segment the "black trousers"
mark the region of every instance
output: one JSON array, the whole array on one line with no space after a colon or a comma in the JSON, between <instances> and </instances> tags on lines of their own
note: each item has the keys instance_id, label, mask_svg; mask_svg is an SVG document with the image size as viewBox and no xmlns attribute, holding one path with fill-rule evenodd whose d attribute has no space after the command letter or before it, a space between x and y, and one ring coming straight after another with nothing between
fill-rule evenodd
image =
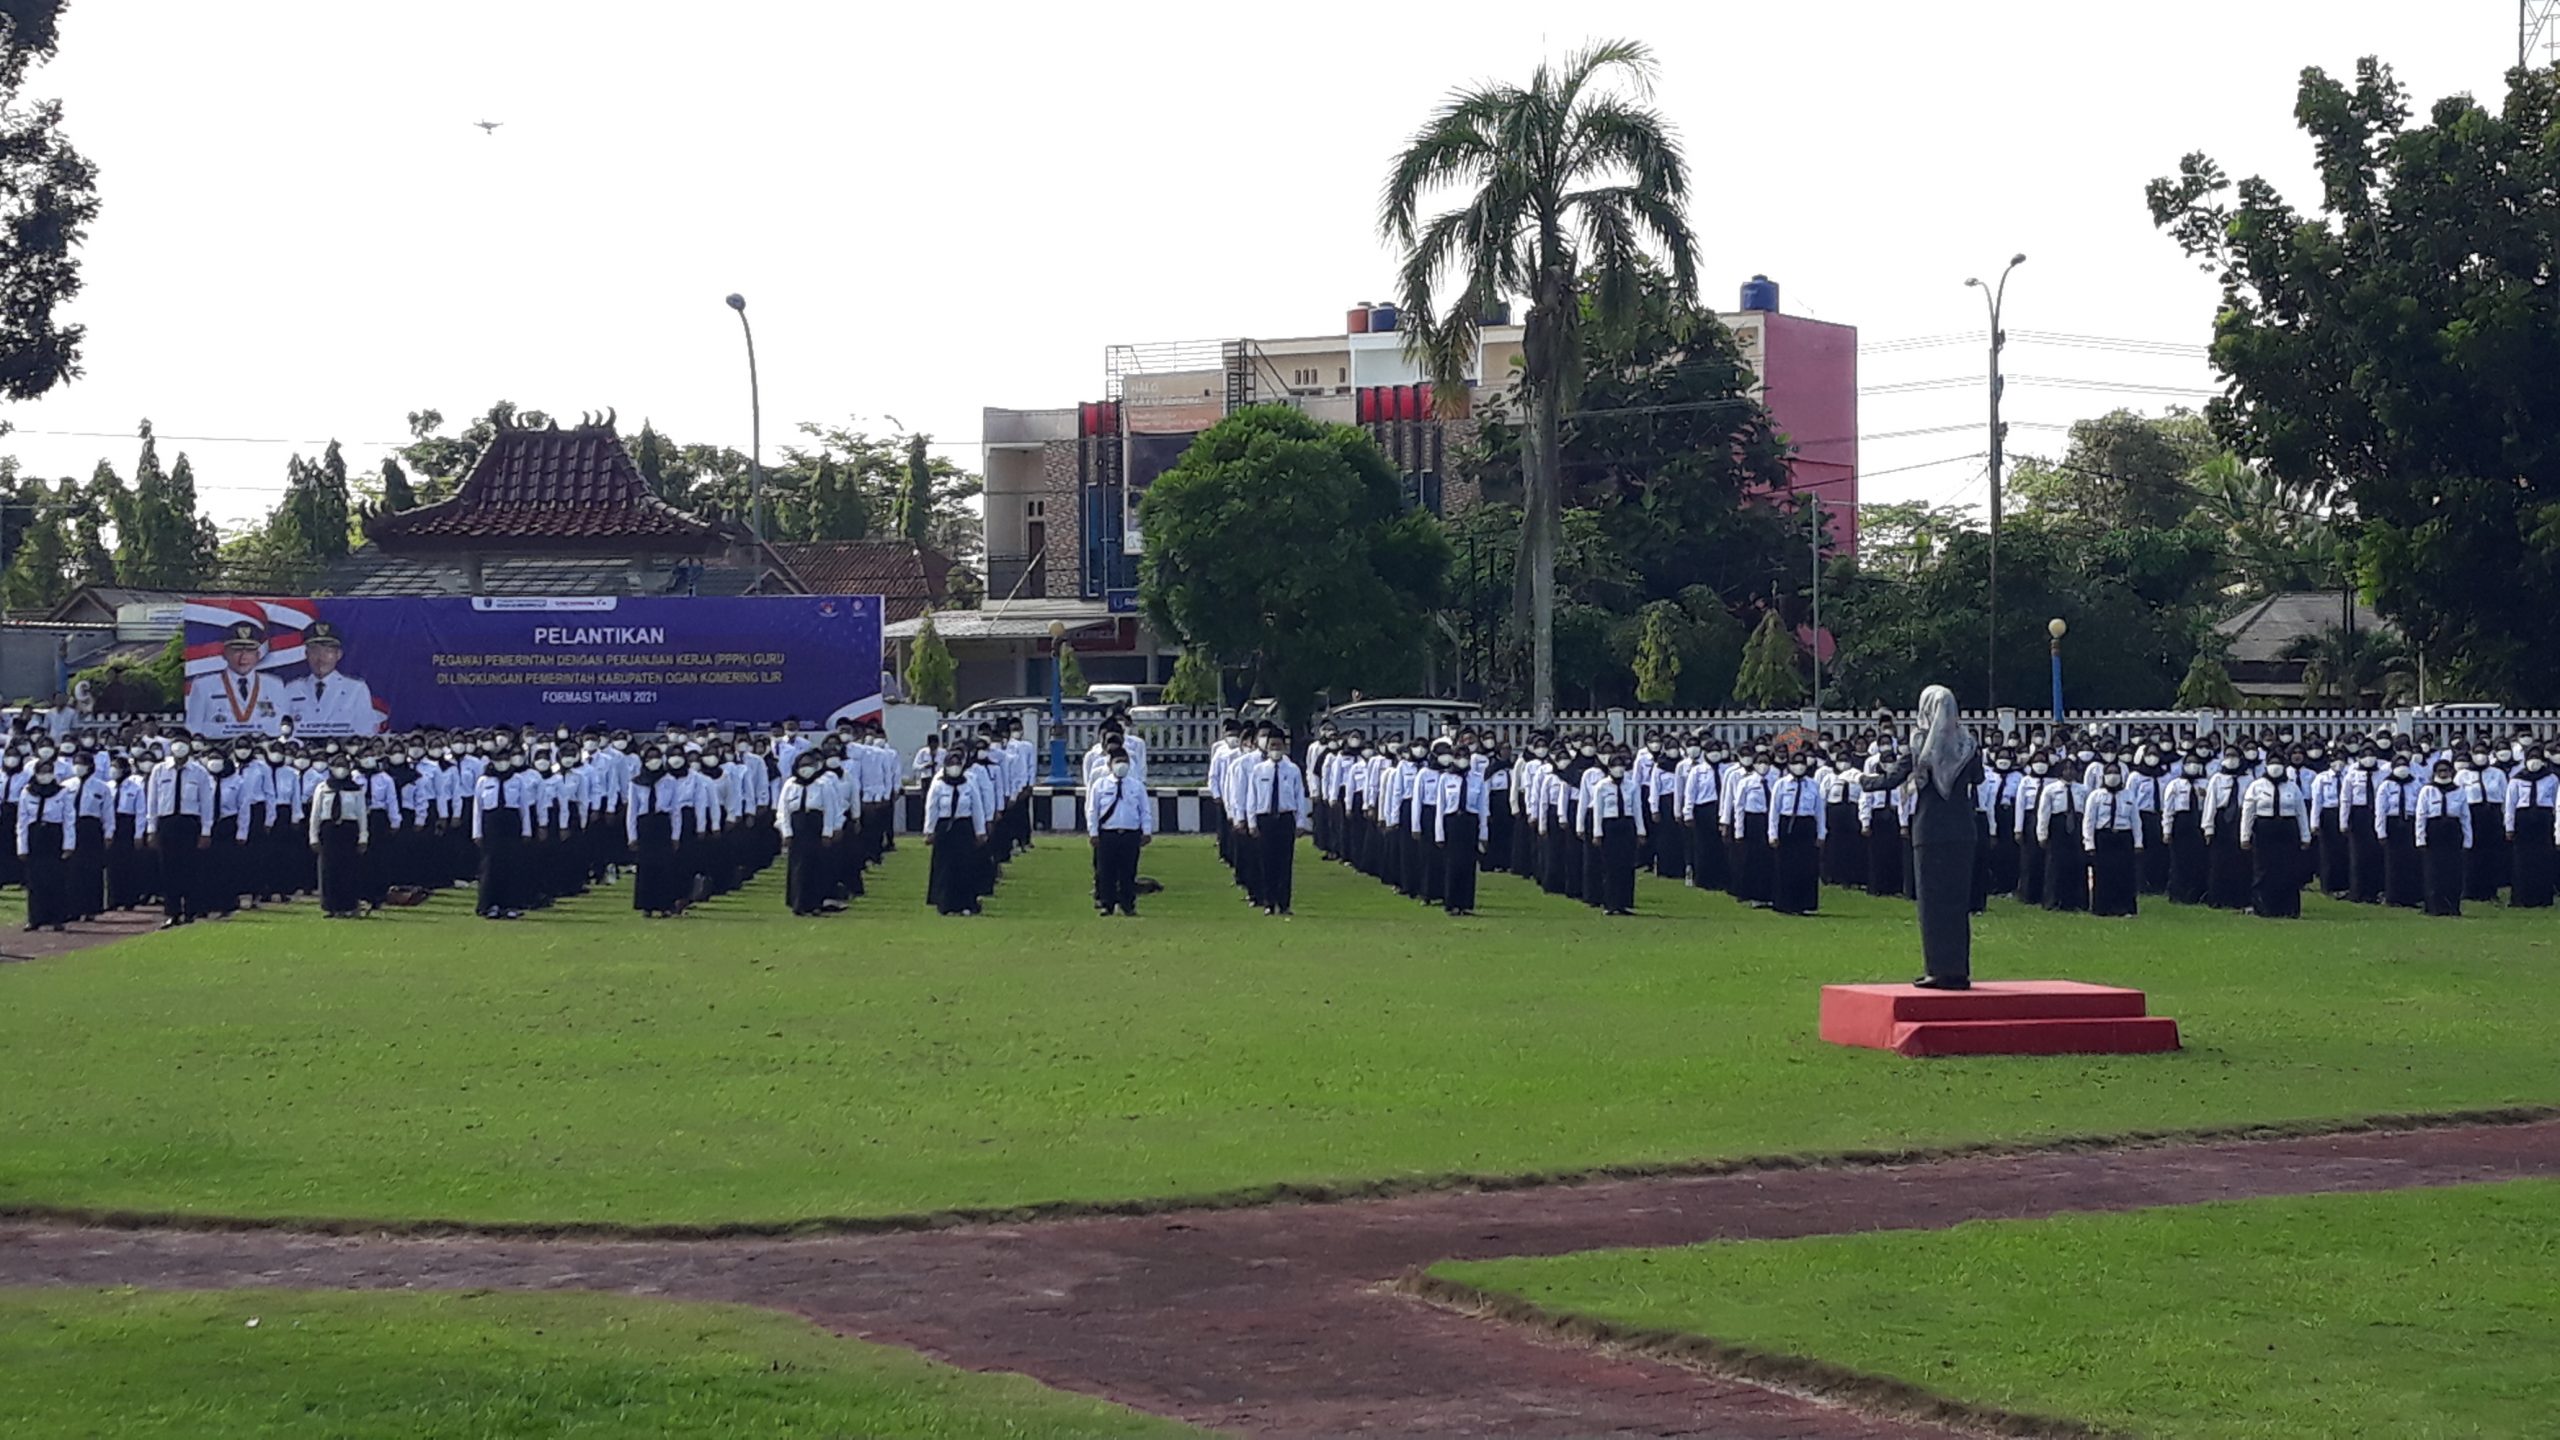
<instances>
[{"instance_id":1,"label":"black trousers","mask_svg":"<svg viewBox=\"0 0 2560 1440\"><path fill-rule=\"evenodd\" d=\"M1260 882L1258 896L1264 909L1286 912L1292 908L1294 858L1297 836L1297 816L1292 812L1273 812L1258 818L1258 834L1254 837Z\"/></svg>"},{"instance_id":2,"label":"black trousers","mask_svg":"<svg viewBox=\"0 0 2560 1440\"><path fill-rule=\"evenodd\" d=\"M1603 820L1596 848L1599 871L1599 903L1604 910L1613 914L1633 913L1638 853L1636 822L1630 815Z\"/></svg>"},{"instance_id":3,"label":"black trousers","mask_svg":"<svg viewBox=\"0 0 2560 1440\"><path fill-rule=\"evenodd\" d=\"M1442 892L1445 911L1453 914L1473 911L1476 903L1478 860L1478 815L1462 811L1445 815L1446 838L1442 846L1444 869Z\"/></svg>"},{"instance_id":4,"label":"black trousers","mask_svg":"<svg viewBox=\"0 0 2560 1440\"><path fill-rule=\"evenodd\" d=\"M824 904L833 895L834 879L829 863L830 851L824 835L825 817L821 811L803 808L792 813L786 852L785 885L786 903L793 914L805 916L820 914Z\"/></svg>"},{"instance_id":5,"label":"black trousers","mask_svg":"<svg viewBox=\"0 0 2560 1440\"><path fill-rule=\"evenodd\" d=\"M1816 820L1812 816L1792 815L1776 818L1778 829L1773 864L1772 905L1780 914L1809 915L1818 912L1820 889L1820 853ZM1898 837L1895 844L1897 878L1899 874L1900 847Z\"/></svg>"},{"instance_id":6,"label":"black trousers","mask_svg":"<svg viewBox=\"0 0 2560 1440\"><path fill-rule=\"evenodd\" d=\"M30 928L65 925L76 917L69 890L69 865L63 850L65 831L61 824L38 821L27 826L28 852L24 860L22 876L26 892L26 925Z\"/></svg>"},{"instance_id":7,"label":"black trousers","mask_svg":"<svg viewBox=\"0 0 2560 1440\"><path fill-rule=\"evenodd\" d=\"M2097 916L2130 916L2136 914L2140 887L2134 831L2108 828L2098 833L2091 861L2090 911Z\"/></svg>"},{"instance_id":8,"label":"black trousers","mask_svg":"<svg viewBox=\"0 0 2560 1440\"><path fill-rule=\"evenodd\" d=\"M319 897L323 911L332 915L356 912L364 897L364 853L358 849L358 823L352 820L335 820L322 823L317 849Z\"/></svg>"},{"instance_id":9,"label":"black trousers","mask_svg":"<svg viewBox=\"0 0 2560 1440\"><path fill-rule=\"evenodd\" d=\"M2302 855L2299 822L2289 817L2273 816L2254 819L2251 834L2251 910L2265 918L2297 918L2301 915Z\"/></svg>"},{"instance_id":10,"label":"black trousers","mask_svg":"<svg viewBox=\"0 0 2560 1440\"><path fill-rule=\"evenodd\" d=\"M2440 817L2426 821L2425 845L2419 848L2423 861L2424 912L2430 916L2457 917L2462 914L2468 856L2458 818Z\"/></svg>"},{"instance_id":11,"label":"black trousers","mask_svg":"<svg viewBox=\"0 0 2560 1440\"><path fill-rule=\"evenodd\" d=\"M2516 829L2510 846L2511 884L2508 904L2514 908L2546 908L2554 905L2555 889L2554 812L2548 808L2520 805L2516 813Z\"/></svg>"},{"instance_id":12,"label":"black trousers","mask_svg":"<svg viewBox=\"0 0 2560 1440\"><path fill-rule=\"evenodd\" d=\"M2468 899L2485 902L2495 900L2508 880L2508 854L2503 827L2503 807L2484 802L2470 806L2474 838L2465 858L2465 895Z\"/></svg>"},{"instance_id":13,"label":"black trousers","mask_svg":"<svg viewBox=\"0 0 2560 1440\"><path fill-rule=\"evenodd\" d=\"M1904 888L1903 863L1905 857L1898 813L1889 807L1879 806L1872 812L1864 842L1866 854L1865 888L1871 896L1889 896L1901 894Z\"/></svg>"},{"instance_id":14,"label":"black trousers","mask_svg":"<svg viewBox=\"0 0 2560 1440\"><path fill-rule=\"evenodd\" d=\"M2208 850L2197 811L2181 811L2170 818L2167 839L2169 858L2167 898L2179 904L2202 904L2208 888Z\"/></svg>"},{"instance_id":15,"label":"black trousers","mask_svg":"<svg viewBox=\"0 0 2560 1440\"><path fill-rule=\"evenodd\" d=\"M2375 816L2370 804L2348 808L2344 817L2348 850L2348 879L2347 898L2355 903L2378 904L2383 896L2385 880L2384 841L2375 831Z\"/></svg>"},{"instance_id":16,"label":"black trousers","mask_svg":"<svg viewBox=\"0 0 2560 1440\"><path fill-rule=\"evenodd\" d=\"M2052 912L2083 912L2089 908L2088 866L2080 834L2079 812L2066 810L2055 814L2042 847L2045 873L2043 907Z\"/></svg>"},{"instance_id":17,"label":"black trousers","mask_svg":"<svg viewBox=\"0 0 2560 1440\"><path fill-rule=\"evenodd\" d=\"M1095 872L1094 900L1098 911L1107 914L1116 909L1130 915L1137 914L1137 874L1144 835L1140 829L1103 829L1094 838Z\"/></svg>"},{"instance_id":18,"label":"black trousers","mask_svg":"<svg viewBox=\"0 0 2560 1440\"><path fill-rule=\"evenodd\" d=\"M2424 850L2416 844L2415 817L2400 815L2386 819L2384 896L2387 904L2402 908L2417 908L2422 905L2426 889L2422 869ZM2455 874L2459 874L2457 858ZM2458 894L2458 878L2454 886Z\"/></svg>"},{"instance_id":19,"label":"black trousers","mask_svg":"<svg viewBox=\"0 0 2560 1440\"><path fill-rule=\"evenodd\" d=\"M84 921L97 919L105 908L105 888L107 845L105 821L96 817L82 816L75 821L78 845L66 861L69 905L74 917Z\"/></svg>"},{"instance_id":20,"label":"black trousers","mask_svg":"<svg viewBox=\"0 0 2560 1440\"><path fill-rule=\"evenodd\" d=\"M177 922L192 919L203 913L199 870L203 855L198 848L203 836L200 819L192 815L174 814L157 819L154 843L159 862L164 918Z\"/></svg>"},{"instance_id":21,"label":"black trousers","mask_svg":"<svg viewBox=\"0 0 2560 1440\"><path fill-rule=\"evenodd\" d=\"M483 816L477 879L476 911L484 915L520 908L519 872L522 843L522 812L515 808L494 807Z\"/></svg>"}]
</instances>

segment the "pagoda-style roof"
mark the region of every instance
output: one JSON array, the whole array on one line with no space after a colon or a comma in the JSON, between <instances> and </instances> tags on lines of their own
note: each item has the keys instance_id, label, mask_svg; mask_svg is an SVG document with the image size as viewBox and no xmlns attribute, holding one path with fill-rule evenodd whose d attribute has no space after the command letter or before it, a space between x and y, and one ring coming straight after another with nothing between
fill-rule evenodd
<instances>
[{"instance_id":1,"label":"pagoda-style roof","mask_svg":"<svg viewBox=\"0 0 2560 1440\"><path fill-rule=\"evenodd\" d=\"M501 425L453 497L402 512L373 514L364 522L366 535L388 552L624 552L705 553L726 543L720 525L667 504L652 495L619 437L610 413L565 430L554 423L540 429Z\"/></svg>"}]
</instances>

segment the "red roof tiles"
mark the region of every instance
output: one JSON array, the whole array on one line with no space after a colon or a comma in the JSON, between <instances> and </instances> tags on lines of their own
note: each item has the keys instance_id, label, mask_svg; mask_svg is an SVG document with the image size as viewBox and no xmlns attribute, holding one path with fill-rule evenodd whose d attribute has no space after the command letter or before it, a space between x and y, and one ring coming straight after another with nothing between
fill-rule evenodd
<instances>
[{"instance_id":1,"label":"red roof tiles","mask_svg":"<svg viewBox=\"0 0 2560 1440\"><path fill-rule=\"evenodd\" d=\"M881 595L884 600L884 620L891 622L913 618L929 605L939 604L948 598L948 576L953 562L934 551L919 550L902 540L860 541L778 542L770 547L799 580L807 593L817 595Z\"/></svg>"},{"instance_id":2,"label":"red roof tiles","mask_svg":"<svg viewBox=\"0 0 2560 1440\"><path fill-rule=\"evenodd\" d=\"M500 428L453 498L403 512L373 515L365 532L386 549L587 549L605 546L699 553L721 543L720 528L713 522L675 508L651 495L609 419L568 429Z\"/></svg>"}]
</instances>

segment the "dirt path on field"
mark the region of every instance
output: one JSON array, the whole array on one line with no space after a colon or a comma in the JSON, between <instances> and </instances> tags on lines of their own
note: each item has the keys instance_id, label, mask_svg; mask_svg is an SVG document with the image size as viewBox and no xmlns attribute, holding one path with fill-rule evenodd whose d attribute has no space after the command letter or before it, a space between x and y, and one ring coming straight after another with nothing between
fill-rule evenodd
<instances>
[{"instance_id":1,"label":"dirt path on field","mask_svg":"<svg viewBox=\"0 0 2560 1440\"><path fill-rule=\"evenodd\" d=\"M156 931L162 918L157 906L144 910L129 912L109 912L96 921L74 923L59 932L49 930L28 932L12 927L0 932L0 964L46 959Z\"/></svg>"},{"instance_id":2,"label":"dirt path on field","mask_svg":"<svg viewBox=\"0 0 2560 1440\"><path fill-rule=\"evenodd\" d=\"M1965 1220L2317 1192L2372 1191L2560 1174L2560 1120L2537 1123L1942 1161L1920 1165L1617 1181L1576 1186L817 1239L661 1243L366 1237L0 1226L0 1284L77 1286L577 1289L771 1305L856 1337L903 1345L971 1369L1004 1370L1214 1428L1267 1436L1391 1435L1881 1437L1940 1433L1643 1359L1600 1353L1435 1309L1381 1287L1408 1269L1444 1259L1562 1253L1586 1248L1945 1226Z\"/></svg>"}]
</instances>

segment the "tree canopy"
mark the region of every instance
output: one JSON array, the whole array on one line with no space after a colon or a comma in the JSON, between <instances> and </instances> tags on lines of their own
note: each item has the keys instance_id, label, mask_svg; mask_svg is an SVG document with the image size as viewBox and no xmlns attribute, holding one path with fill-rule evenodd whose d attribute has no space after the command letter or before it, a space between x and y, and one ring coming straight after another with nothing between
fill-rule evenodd
<instances>
[{"instance_id":1,"label":"tree canopy","mask_svg":"<svg viewBox=\"0 0 2560 1440\"><path fill-rule=\"evenodd\" d=\"M29 401L78 376L84 326L63 323L57 312L81 291L80 263L76 254L98 212L97 172L62 133L62 106L54 99L27 101L20 90L31 68L56 55L63 0L12 0L0 20L0 237L0 397Z\"/></svg>"},{"instance_id":2,"label":"tree canopy","mask_svg":"<svg viewBox=\"0 0 2560 1440\"><path fill-rule=\"evenodd\" d=\"M2152 219L2222 284L2212 355L2228 389L2207 410L2217 434L2282 484L2291 503L2308 510L2343 501L2362 530L2354 553L2371 599L2457 682L2536 706L2560 702L2560 517L2560 66L2511 70L2498 108L2459 94L2437 102L2424 123L2412 126L2410 97L2386 66L2368 57L2348 84L2315 67L2302 73L2295 114L2310 143L2322 187L2317 213L2298 212L2262 177L2234 182L2212 158L2196 152L2148 188Z\"/></svg>"},{"instance_id":3,"label":"tree canopy","mask_svg":"<svg viewBox=\"0 0 2560 1440\"><path fill-rule=\"evenodd\" d=\"M1371 439L1353 426L1325 426L1287 405L1240 409L1200 434L1178 462L1155 481L1142 503L1141 605L1158 632L1251 668L1293 725L1311 719L1318 696L1330 689L1392 689L1414 681L1429 613L1442 600L1452 557L1448 540L1429 514L1405 509L1399 474ZM1322 537L1322 543L1274 544L1273 536Z\"/></svg>"}]
</instances>

